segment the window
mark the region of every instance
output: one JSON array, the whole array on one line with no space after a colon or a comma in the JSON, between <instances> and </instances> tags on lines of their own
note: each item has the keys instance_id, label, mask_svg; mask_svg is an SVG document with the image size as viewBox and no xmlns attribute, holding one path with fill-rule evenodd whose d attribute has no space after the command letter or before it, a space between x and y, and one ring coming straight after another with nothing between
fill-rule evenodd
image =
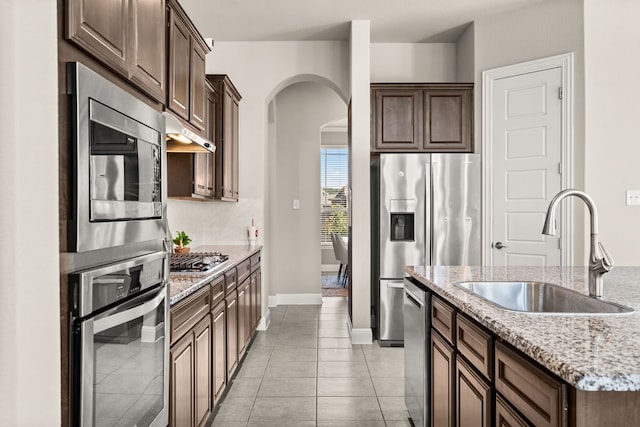
<instances>
[{"instance_id":1,"label":"window","mask_svg":"<svg viewBox=\"0 0 640 427\"><path fill-rule=\"evenodd\" d=\"M336 233L341 236L348 236L348 220L347 197L348 171L348 148L321 148L321 243L331 243L331 233Z\"/></svg>"}]
</instances>

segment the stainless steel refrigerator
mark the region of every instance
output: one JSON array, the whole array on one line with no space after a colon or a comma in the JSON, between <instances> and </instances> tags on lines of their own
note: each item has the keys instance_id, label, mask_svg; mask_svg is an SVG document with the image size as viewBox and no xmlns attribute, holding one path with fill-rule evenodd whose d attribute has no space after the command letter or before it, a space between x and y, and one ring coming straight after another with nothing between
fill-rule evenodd
<instances>
[{"instance_id":1,"label":"stainless steel refrigerator","mask_svg":"<svg viewBox=\"0 0 640 427\"><path fill-rule=\"evenodd\" d=\"M480 265L480 156L476 154L381 154L379 158L372 161L372 231L373 237L372 270L372 325L377 326L377 335L380 345L403 345L403 285L404 269L406 265Z\"/></svg>"}]
</instances>

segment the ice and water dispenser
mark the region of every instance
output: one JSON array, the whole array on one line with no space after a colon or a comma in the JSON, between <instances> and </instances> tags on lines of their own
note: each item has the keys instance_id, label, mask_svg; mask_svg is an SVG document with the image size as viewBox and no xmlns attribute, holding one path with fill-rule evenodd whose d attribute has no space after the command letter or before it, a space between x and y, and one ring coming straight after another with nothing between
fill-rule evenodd
<instances>
[{"instance_id":1,"label":"ice and water dispenser","mask_svg":"<svg viewBox=\"0 0 640 427\"><path fill-rule=\"evenodd\" d=\"M415 241L415 221L416 199L392 199L390 202L390 241Z\"/></svg>"}]
</instances>

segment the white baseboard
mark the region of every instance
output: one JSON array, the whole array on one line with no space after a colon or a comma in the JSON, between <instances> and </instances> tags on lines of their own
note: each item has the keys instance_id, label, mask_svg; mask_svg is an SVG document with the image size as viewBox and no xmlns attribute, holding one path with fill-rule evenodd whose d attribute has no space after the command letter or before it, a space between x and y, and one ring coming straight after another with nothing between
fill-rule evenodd
<instances>
[{"instance_id":1,"label":"white baseboard","mask_svg":"<svg viewBox=\"0 0 640 427\"><path fill-rule=\"evenodd\" d=\"M313 294L277 294L274 296L269 295L269 307L275 307L281 305L322 305L322 293Z\"/></svg>"},{"instance_id":2,"label":"white baseboard","mask_svg":"<svg viewBox=\"0 0 640 427\"><path fill-rule=\"evenodd\" d=\"M270 315L270 311L268 308L262 317L256 329L260 331L263 331L267 330L271 322Z\"/></svg>"},{"instance_id":3,"label":"white baseboard","mask_svg":"<svg viewBox=\"0 0 640 427\"><path fill-rule=\"evenodd\" d=\"M163 336L164 328L164 323L160 323L160 324L152 326L142 326L141 331L141 342L148 343L155 343L159 338Z\"/></svg>"},{"instance_id":4,"label":"white baseboard","mask_svg":"<svg viewBox=\"0 0 640 427\"><path fill-rule=\"evenodd\" d=\"M321 267L321 272L333 272L337 273L339 270L340 264L322 264Z\"/></svg>"},{"instance_id":5,"label":"white baseboard","mask_svg":"<svg viewBox=\"0 0 640 427\"><path fill-rule=\"evenodd\" d=\"M351 323L348 319L347 323L349 330L351 338L351 344L373 344L373 337L371 328L353 328Z\"/></svg>"}]
</instances>

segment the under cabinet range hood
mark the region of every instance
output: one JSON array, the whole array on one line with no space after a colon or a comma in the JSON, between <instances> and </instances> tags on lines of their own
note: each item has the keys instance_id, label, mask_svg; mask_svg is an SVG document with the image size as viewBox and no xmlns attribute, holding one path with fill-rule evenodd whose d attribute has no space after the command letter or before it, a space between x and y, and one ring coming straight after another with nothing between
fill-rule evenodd
<instances>
[{"instance_id":1,"label":"under cabinet range hood","mask_svg":"<svg viewBox=\"0 0 640 427\"><path fill-rule=\"evenodd\" d=\"M165 116L166 128L167 152L198 153L215 153L216 147L212 142L198 135L194 132L188 129L179 119L169 112L165 111L163 114Z\"/></svg>"}]
</instances>

